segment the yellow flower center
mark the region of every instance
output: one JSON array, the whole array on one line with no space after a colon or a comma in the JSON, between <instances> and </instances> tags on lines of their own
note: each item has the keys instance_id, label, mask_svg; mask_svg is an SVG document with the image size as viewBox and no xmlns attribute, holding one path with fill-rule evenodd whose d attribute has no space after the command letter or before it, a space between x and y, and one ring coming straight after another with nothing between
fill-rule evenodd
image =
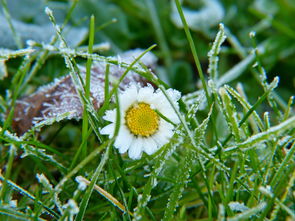
<instances>
[{"instance_id":1,"label":"yellow flower center","mask_svg":"<svg viewBox=\"0 0 295 221\"><path fill-rule=\"evenodd\" d=\"M148 137L152 135L158 130L159 124L159 118L156 112L152 109L151 108L149 104L143 103L139 103L128 110L125 117L126 124L129 129L134 135L138 135L146 137Z\"/></svg>"}]
</instances>

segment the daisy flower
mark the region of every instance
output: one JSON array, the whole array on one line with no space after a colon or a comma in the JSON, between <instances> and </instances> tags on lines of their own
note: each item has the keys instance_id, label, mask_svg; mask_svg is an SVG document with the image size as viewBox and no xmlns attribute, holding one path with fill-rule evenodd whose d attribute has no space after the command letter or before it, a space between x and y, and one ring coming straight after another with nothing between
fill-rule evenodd
<instances>
[{"instance_id":1,"label":"daisy flower","mask_svg":"<svg viewBox=\"0 0 295 221\"><path fill-rule=\"evenodd\" d=\"M149 155L153 154L161 147L166 144L173 135L174 126L159 116L158 112L167 118L172 122L176 124L179 124L179 119L171 105L163 93L159 89L155 91L151 85L144 87L139 87L138 85L132 84L126 90L119 94L119 98L121 117L119 133L115 141L114 145L119 151L122 154L128 151L129 157L133 159L140 159L143 152ZM101 133L113 137L116 123L116 109L106 111L104 119L112 123L102 128ZM181 93L173 89L168 89L166 92L178 109L178 101Z\"/></svg>"}]
</instances>

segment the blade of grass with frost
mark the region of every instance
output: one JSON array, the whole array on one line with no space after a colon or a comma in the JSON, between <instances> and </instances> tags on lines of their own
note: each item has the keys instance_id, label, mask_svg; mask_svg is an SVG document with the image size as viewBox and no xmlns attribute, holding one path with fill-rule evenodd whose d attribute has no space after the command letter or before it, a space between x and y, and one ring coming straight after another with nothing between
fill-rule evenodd
<instances>
[{"instance_id":1,"label":"blade of grass with frost","mask_svg":"<svg viewBox=\"0 0 295 221\"><path fill-rule=\"evenodd\" d=\"M196 151L197 153L202 155L206 158L210 160L215 163L217 167L221 168L223 170L227 171L230 169L227 167L218 160L219 159L214 158L214 156L206 152L205 150L201 149L203 147L201 146L196 145L195 140L184 118L177 108L176 108L168 94L166 93L165 88L162 87L162 85L159 85L159 89L162 91L164 95L167 99L177 115L187 134L191 142L192 146ZM202 169L204 170L204 165L202 165Z\"/></svg>"},{"instance_id":2,"label":"blade of grass with frost","mask_svg":"<svg viewBox=\"0 0 295 221\"><path fill-rule=\"evenodd\" d=\"M265 112L263 116L264 126L265 124L265 129L269 129L270 127L270 121L269 112Z\"/></svg>"},{"instance_id":3,"label":"blade of grass with frost","mask_svg":"<svg viewBox=\"0 0 295 221\"><path fill-rule=\"evenodd\" d=\"M179 0L175 0L176 6L180 17L182 22L185 33L191 49L196 66L204 89L209 106L211 106L211 100L207 86L204 76L199 59L197 53L194 42L192 37L188 26Z\"/></svg>"},{"instance_id":4,"label":"blade of grass with frost","mask_svg":"<svg viewBox=\"0 0 295 221\"><path fill-rule=\"evenodd\" d=\"M58 193L63 190L62 189L62 188L66 182L67 181L73 176L77 173L83 168L96 157L97 157L97 155L101 153L101 151L105 149L109 144L109 142L107 141L101 145L92 152L84 159L74 168L66 175L65 175L55 187L55 192Z\"/></svg>"},{"instance_id":5,"label":"blade of grass with frost","mask_svg":"<svg viewBox=\"0 0 295 221\"><path fill-rule=\"evenodd\" d=\"M87 141L88 135L87 137L88 127L88 115L85 103L84 104L83 116L82 123L82 141L83 145L81 145L81 158L83 159L86 157L87 153ZM86 66L86 70L85 89L84 87L85 92L85 96L86 100L90 100L90 87L91 81L90 83L91 73L91 69L92 61L89 57L87 60ZM95 22L93 14L90 19L89 32L89 33L88 53L91 54L92 54L93 50L94 39L95 29Z\"/></svg>"},{"instance_id":6,"label":"blade of grass with frost","mask_svg":"<svg viewBox=\"0 0 295 221\"><path fill-rule=\"evenodd\" d=\"M230 175L230 180L228 186L228 191L227 191L224 204L227 205L228 205L229 202L233 200L234 194L234 183L236 179L237 174L238 175L237 171L238 173L238 167L239 163L237 162L236 161Z\"/></svg>"},{"instance_id":7,"label":"blade of grass with frost","mask_svg":"<svg viewBox=\"0 0 295 221\"><path fill-rule=\"evenodd\" d=\"M219 59L218 55L219 55L222 43L225 41L226 37L223 24L219 24L219 30L214 41L210 51L209 51L208 55L209 61L208 72L211 78L215 81L218 79L218 63Z\"/></svg>"},{"instance_id":8,"label":"blade of grass with frost","mask_svg":"<svg viewBox=\"0 0 295 221\"><path fill-rule=\"evenodd\" d=\"M171 194L168 200L167 209L166 207L165 212L163 220L171 220L173 216L175 210L178 205L178 202L181 196L186 184L188 181L190 174L191 169L193 165L193 160L196 160L197 156L197 155L193 150L189 149L187 149L187 154L186 152L185 159L180 163L179 167L179 171L178 171L176 180L175 185ZM195 130L195 139L199 144L203 138L213 109L213 105L212 105L209 112L207 117ZM210 185L209 184L205 173L202 172L202 175L206 184L210 198L209 200L213 199L212 198ZM197 159L201 165L200 159Z\"/></svg>"},{"instance_id":9,"label":"blade of grass with frost","mask_svg":"<svg viewBox=\"0 0 295 221\"><path fill-rule=\"evenodd\" d=\"M85 214L87 206L93 191L94 186L98 179L98 177L102 170L105 164L108 159L111 146L111 144L114 142L110 142L106 149L106 151L103 156L102 159L99 164L94 173L92 177L91 182L88 187L87 190L84 195L80 205L79 208L79 212L76 217L75 220L78 221L82 221Z\"/></svg>"},{"instance_id":10,"label":"blade of grass with frost","mask_svg":"<svg viewBox=\"0 0 295 221\"><path fill-rule=\"evenodd\" d=\"M238 121L236 109L234 105L231 100L232 100L230 96L224 88L220 88L219 91L219 93L222 99L223 114L224 114L227 120L228 127L230 128L231 132L235 138L236 142L239 142L241 138Z\"/></svg>"},{"instance_id":11,"label":"blade of grass with frost","mask_svg":"<svg viewBox=\"0 0 295 221\"><path fill-rule=\"evenodd\" d=\"M252 113L257 107L257 106L261 104L264 99L267 98L270 93L278 86L279 78L280 77L275 77L273 81L270 83L268 88L261 97L252 107L246 114L240 122L239 121L239 126L241 126Z\"/></svg>"},{"instance_id":12,"label":"blade of grass with frost","mask_svg":"<svg viewBox=\"0 0 295 221\"><path fill-rule=\"evenodd\" d=\"M277 198L275 208L272 212L270 218L270 220L275 220L278 216L279 209L282 208L284 210L295 220L295 212L292 212L284 203L284 202L286 199L288 194L291 193L292 189L293 185L294 187L295 175L295 169L289 181L285 191L283 195L280 200L278 199Z\"/></svg>"},{"instance_id":13,"label":"blade of grass with frost","mask_svg":"<svg viewBox=\"0 0 295 221\"><path fill-rule=\"evenodd\" d=\"M205 97L205 95L201 94L198 98L194 100L194 102L189 109L189 105L187 103L182 101L184 99L181 99L181 100L186 107L187 111L188 109L185 119L187 122L191 122L192 126L193 127L197 127L199 123L198 122L197 118L195 117L198 110L199 110L199 106L200 106Z\"/></svg>"},{"instance_id":14,"label":"blade of grass with frost","mask_svg":"<svg viewBox=\"0 0 295 221\"><path fill-rule=\"evenodd\" d=\"M57 207L61 212L62 210L62 204L59 199L58 195L62 192L62 188L68 180L77 173L96 157L103 150L110 145L111 140L105 142L98 147L92 152L84 159L74 168L66 175L63 177L55 187L54 189L55 191L54 197L55 203Z\"/></svg>"},{"instance_id":15,"label":"blade of grass with frost","mask_svg":"<svg viewBox=\"0 0 295 221\"><path fill-rule=\"evenodd\" d=\"M231 217L226 220L231 221L236 221L243 220L255 215L255 216L259 216L259 214L257 213L259 213L266 207L266 203L264 202L261 203L257 206L246 211L239 214L234 217Z\"/></svg>"},{"instance_id":16,"label":"blade of grass with frost","mask_svg":"<svg viewBox=\"0 0 295 221\"><path fill-rule=\"evenodd\" d=\"M278 206L282 209L286 211L290 216L294 218L295 217L295 213L279 200L273 192L269 189L262 186L261 187L260 185L259 190L261 193L269 198L270 198L270 200L268 204L265 209L264 213L259 217L260 219L258 220L263 220L271 209L272 208L274 203L277 203L277 207ZM270 217L273 218L269 220L272 220L278 217ZM276 212L276 210L273 210L273 212ZM294 177L294 173L293 171L293 175ZM294 180L292 181L293 183L294 181ZM291 179L292 180L292 176Z\"/></svg>"},{"instance_id":17,"label":"blade of grass with frost","mask_svg":"<svg viewBox=\"0 0 295 221\"><path fill-rule=\"evenodd\" d=\"M228 29L225 30L226 34L228 37L229 43L230 41L232 45L238 52L239 57L243 59L241 62L228 71L219 79L218 86L222 86L223 84L228 83L233 80L235 79L246 70L247 66L255 60L255 56L253 52L252 51L250 55L246 56L246 51L242 47L239 41L230 33ZM275 100L284 110L288 107L287 106L284 100L274 91L273 94ZM267 46L267 42L264 42L259 45L254 47L255 48L262 54L265 52L265 47ZM251 72L254 76L256 80L260 83L260 80L258 76L258 72L251 68L250 70ZM241 66L241 71L243 72L239 72L239 66ZM255 44L256 46L256 41Z\"/></svg>"},{"instance_id":18,"label":"blade of grass with frost","mask_svg":"<svg viewBox=\"0 0 295 221\"><path fill-rule=\"evenodd\" d=\"M295 98L294 96L291 96L289 99L288 104L286 110L284 114L283 120L288 120L286 119L290 116L289 115L293 113L292 106L294 102L294 98Z\"/></svg>"},{"instance_id":19,"label":"blade of grass with frost","mask_svg":"<svg viewBox=\"0 0 295 221\"><path fill-rule=\"evenodd\" d=\"M93 107L92 103L91 103L88 98L87 100L84 95L85 93L83 90L85 87L83 83L82 78L75 62L73 58L68 55L68 51L67 45L62 35L61 34L59 26L56 25L56 22L52 12L49 8L44 9L49 17L49 18L52 23L61 42L62 42L61 46L63 49L67 49L61 54L64 56L65 62L67 66L70 70L71 80L72 78L76 91L77 91L81 101L84 106L87 105L88 114L90 123L97 137L102 142L102 138L99 132L98 118L95 116L97 116L96 112Z\"/></svg>"},{"instance_id":20,"label":"blade of grass with frost","mask_svg":"<svg viewBox=\"0 0 295 221\"><path fill-rule=\"evenodd\" d=\"M114 141L118 134L120 126L121 118L120 105L118 95L118 90L114 91L115 95L116 103L116 124L114 130L114 135L111 140L111 141L108 146L107 145L106 151L103 156L101 161L95 171L92 177L91 181L85 194L80 205L79 213L77 215L75 219L75 221L82 221L86 211L87 206L93 191L93 189L103 168L107 161L109 157L110 151L111 146L113 145Z\"/></svg>"},{"instance_id":21,"label":"blade of grass with frost","mask_svg":"<svg viewBox=\"0 0 295 221\"><path fill-rule=\"evenodd\" d=\"M292 157L294 158L295 148L295 141L294 141L290 149L282 162L277 170L276 174L275 174L270 183L270 186L275 187L280 180L280 178L284 175L286 175L284 170L288 165L288 164ZM293 124L293 128L295 128L295 116L293 117L294 121Z\"/></svg>"},{"instance_id":22,"label":"blade of grass with frost","mask_svg":"<svg viewBox=\"0 0 295 221\"><path fill-rule=\"evenodd\" d=\"M244 116L240 122L239 120L239 127L246 122L246 121L249 117L258 107L267 97L269 93L275 89L278 85L279 78L277 76L272 82L270 85L270 86L267 91L264 92L264 93L255 103L250 109ZM233 134L229 134L227 138L222 142L222 144L224 147L231 138Z\"/></svg>"},{"instance_id":23,"label":"blade of grass with frost","mask_svg":"<svg viewBox=\"0 0 295 221\"><path fill-rule=\"evenodd\" d=\"M272 86L267 82L267 77L266 72L263 66L262 65L262 57L259 50L258 51L256 40L256 33L254 32L250 32L249 36L250 36L252 44L254 49L254 53L256 62L256 69L257 69L256 73L258 73L259 77L259 82L262 86L265 92L266 91ZM269 104L279 117L282 117L282 114L278 107L277 103L275 101L275 96L274 98L272 90L269 94L269 95L267 98Z\"/></svg>"},{"instance_id":24,"label":"blade of grass with frost","mask_svg":"<svg viewBox=\"0 0 295 221\"><path fill-rule=\"evenodd\" d=\"M228 85L225 85L224 87L230 94L236 98L238 102L242 105L246 112L247 112L253 107L247 102L246 98L241 95L241 91L240 93ZM261 132L264 128L264 127L263 123L261 119L255 110L253 111L253 115L255 119L255 126L258 125L260 131L261 129ZM238 85L236 86L240 89L239 91L243 90L241 89L242 85Z\"/></svg>"},{"instance_id":25,"label":"blade of grass with frost","mask_svg":"<svg viewBox=\"0 0 295 221\"><path fill-rule=\"evenodd\" d=\"M93 61L104 62L108 64L118 65L126 69L131 65L127 63L125 63L120 61L120 62L112 57L107 57L101 56L97 54L91 54L74 50L63 48L51 47L47 48L47 45L40 45L51 51L62 55L63 57L66 53L67 56L72 58L79 57L87 59L92 59ZM143 66L145 65L141 65L141 67L135 66L134 65L129 69L131 70L156 85L160 84L164 85L167 87L169 86L165 83L154 74L148 69ZM149 51L142 53L144 54L153 49L156 45L152 45L149 49L146 49ZM139 55L140 58L144 56L145 55ZM140 59L137 63L141 64Z\"/></svg>"},{"instance_id":26,"label":"blade of grass with frost","mask_svg":"<svg viewBox=\"0 0 295 221\"><path fill-rule=\"evenodd\" d=\"M260 185L268 185L270 181L270 180L274 178L274 175L277 171L279 165L274 165L274 161L278 154L281 150L283 151L289 143L291 143L294 138L294 136L289 136L287 135L286 137L279 139L275 138L273 139L269 142L271 147L271 152L269 155L268 159L269 159L267 163L265 164L264 169L265 170L264 175L262 180L263 180ZM270 127L266 128L269 129ZM275 172L274 170L275 167ZM283 142L282 140L283 138Z\"/></svg>"},{"instance_id":27,"label":"blade of grass with frost","mask_svg":"<svg viewBox=\"0 0 295 221\"><path fill-rule=\"evenodd\" d=\"M204 142L206 130L208 126L210 118L212 114L214 104L212 104L212 106L210 108L209 112L207 116L200 125L199 124L197 128L195 128L194 133L195 139L197 142L197 144L200 144L203 140Z\"/></svg>"},{"instance_id":28,"label":"blade of grass with frost","mask_svg":"<svg viewBox=\"0 0 295 221\"><path fill-rule=\"evenodd\" d=\"M3 184L1 186L1 191L0 195L3 203L9 203L10 193L8 191L8 187L6 181L7 180L9 180L11 175L12 166L14 159L14 158L16 154L16 147L15 149L14 145L10 145L9 154L8 162L5 166L5 174Z\"/></svg>"},{"instance_id":29,"label":"blade of grass with frost","mask_svg":"<svg viewBox=\"0 0 295 221\"><path fill-rule=\"evenodd\" d=\"M5 49L0 49L0 59L2 59L7 60L19 57L29 55L33 53L34 51L35 53L35 49L31 49L30 48L26 49L13 50Z\"/></svg>"},{"instance_id":30,"label":"blade of grass with frost","mask_svg":"<svg viewBox=\"0 0 295 221\"><path fill-rule=\"evenodd\" d=\"M138 74L140 75L147 80L154 84L158 87L158 85L163 85L166 89L170 88L168 84L167 84L162 80L148 68L145 64L140 61L138 62L141 68L143 68L144 72Z\"/></svg>"},{"instance_id":31,"label":"blade of grass with frost","mask_svg":"<svg viewBox=\"0 0 295 221\"><path fill-rule=\"evenodd\" d=\"M4 133L4 136L1 136L0 134L0 140L5 141L7 143L13 144L17 146L19 146L23 144L25 144L33 146L38 149L40 149L42 148L47 150L61 157L65 156L64 155L55 149L49 146L34 140L31 140L27 141L11 139L11 137L7 137Z\"/></svg>"},{"instance_id":32,"label":"blade of grass with frost","mask_svg":"<svg viewBox=\"0 0 295 221\"><path fill-rule=\"evenodd\" d=\"M202 69L198 56L193 39L190 32L189 28L182 9L181 5L179 0L175 0L177 10L181 19L186 36L187 39L189 43L197 69L204 89L208 104L208 106L211 106L213 101L212 100L209 93L207 85ZM217 130L215 122L215 117L213 114L213 118L212 121L213 129L218 140ZM221 42L223 41L221 37ZM223 33L224 35L224 30Z\"/></svg>"},{"instance_id":33,"label":"blade of grass with frost","mask_svg":"<svg viewBox=\"0 0 295 221\"><path fill-rule=\"evenodd\" d=\"M176 136L174 142L174 138L172 138L170 143L161 148L161 152L160 152L155 160L154 166L150 176L143 189L143 191L142 195L138 195L138 202L137 206L134 210L134 219L139 221L142 217L144 213L144 211L147 206L147 205L151 198L151 193L152 189L158 184L157 177L159 175L163 168L167 160L173 151L171 151L173 147L173 149L178 147L182 142Z\"/></svg>"},{"instance_id":34,"label":"blade of grass with frost","mask_svg":"<svg viewBox=\"0 0 295 221\"><path fill-rule=\"evenodd\" d=\"M272 136L279 136L285 133L287 130L292 129L295 127L295 115L287 120L277 125L272 127L265 131L254 135L250 137L245 141L241 143L237 143L235 146L229 147L224 150L224 152L229 152L233 151L237 149L241 149L242 151L246 151L252 148L255 148L254 144L255 145L259 143L267 141L267 140L272 138Z\"/></svg>"},{"instance_id":35,"label":"blade of grass with frost","mask_svg":"<svg viewBox=\"0 0 295 221\"><path fill-rule=\"evenodd\" d=\"M187 148L187 152L184 158L178 167L176 181L176 183L170 196L168 200L167 206L164 214L163 221L168 221L172 219L176 208L178 205L178 203L183 191L188 180L193 163L192 163L195 158L196 152L195 154L193 150Z\"/></svg>"},{"instance_id":36,"label":"blade of grass with frost","mask_svg":"<svg viewBox=\"0 0 295 221\"><path fill-rule=\"evenodd\" d=\"M92 128L88 128L90 129L88 130L84 141L82 142L81 143L78 149L75 154L73 159L71 163L70 170L72 170L76 164L80 156L80 153L82 149L82 146L86 144L83 143L85 143L93 131Z\"/></svg>"},{"instance_id":37,"label":"blade of grass with frost","mask_svg":"<svg viewBox=\"0 0 295 221\"><path fill-rule=\"evenodd\" d=\"M35 213L37 217L38 215L39 217L42 212L42 207L37 204L37 201L42 197L41 190L42 192L46 192L46 196L43 201L43 203L47 205L49 207L53 207L55 203L53 196L54 196L54 190L52 185L50 182L42 172L42 174L38 174L37 172L36 177L38 181L42 186L39 191L39 186L37 186L36 193L36 199L34 205L34 213ZM46 172L47 174L49 173L47 172ZM45 171L44 169L43 171Z\"/></svg>"},{"instance_id":38,"label":"blade of grass with frost","mask_svg":"<svg viewBox=\"0 0 295 221\"><path fill-rule=\"evenodd\" d=\"M9 216L10 217L12 217L12 219L28 221L26 220L46 221L47 220L31 215L30 215L20 212L13 208L10 208L6 206L0 206L0 214L8 216L8 217L5 217L7 221ZM1 218L4 218L2 215Z\"/></svg>"},{"instance_id":39,"label":"blade of grass with frost","mask_svg":"<svg viewBox=\"0 0 295 221\"><path fill-rule=\"evenodd\" d=\"M191 168L193 164L193 160L197 160L202 166L202 164L196 154L193 150L188 149L188 151L185 157L185 158L179 166L179 171L177 174L176 183L170 196L168 200L167 208L166 208L163 220L170 220L173 216L173 214L175 210L178 205L178 201L180 198L187 182L190 174ZM212 105L209 112L207 117L195 130L195 139L199 144L203 138L211 116L213 108L213 105ZM202 176L205 182L206 186L208 190L209 198L210 205L212 205L211 201L213 198L211 194L211 188L208 182L206 175L202 169Z\"/></svg>"},{"instance_id":40,"label":"blade of grass with frost","mask_svg":"<svg viewBox=\"0 0 295 221\"><path fill-rule=\"evenodd\" d=\"M216 210L215 205L214 199L212 194L213 176L214 173L211 174L211 179L207 177L206 172L206 164L211 161L209 159L207 162L203 163L205 167L203 169L202 167L202 163L200 158L198 156L197 160L201 166L201 175L205 183L206 189L207 187L208 199L208 211L209 219L212 219L212 214L214 209L214 211ZM214 107L214 103L213 103L210 108L208 115L203 121L194 131L195 140L197 141L196 143L197 145L201 145L204 141L205 144L205 135L207 127L208 127L209 121L212 117L213 107ZM215 165L213 165L213 169L215 169ZM205 205L206 202L202 199Z\"/></svg>"},{"instance_id":41,"label":"blade of grass with frost","mask_svg":"<svg viewBox=\"0 0 295 221\"><path fill-rule=\"evenodd\" d=\"M85 86L81 76L80 73L79 69L77 67L76 63L72 57L68 55L68 51L73 51L74 55L75 53L76 52L68 48L67 43L62 35L60 26L57 25L55 18L53 14L52 10L47 7L46 7L45 11L49 18L55 30L58 37L61 42L60 46L60 49L63 49L63 51L62 55L64 56L67 67L72 71L70 72L72 79L77 91L79 92L78 94L82 92L83 89L85 89ZM71 72L74 71L74 73ZM85 93L86 92L82 93L85 94Z\"/></svg>"},{"instance_id":42,"label":"blade of grass with frost","mask_svg":"<svg viewBox=\"0 0 295 221\"><path fill-rule=\"evenodd\" d=\"M115 200L114 202L119 206L124 210L122 210L126 216L127 214L127 219L130 221L131 221L131 216L133 216L133 214L131 213L127 203L127 201L122 188L121 189L121 185L119 183L115 173L115 168L113 166L113 161L112 158L109 162L108 167L110 173L113 177L115 181L115 185L116 185L120 194L121 198L123 202L123 206L118 200L116 202L116 198L114 198Z\"/></svg>"},{"instance_id":43,"label":"blade of grass with frost","mask_svg":"<svg viewBox=\"0 0 295 221\"><path fill-rule=\"evenodd\" d=\"M37 54L39 55L36 58L36 60L31 70L25 78L20 89L23 90L26 85L35 75L40 69L45 62L48 57L49 53L49 51L50 50L46 49L42 52L40 50ZM62 32L64 28L71 18L71 16L76 6L79 1L78 0L72 1L70 8L67 13L65 17L65 19L60 29L61 29ZM52 46L56 43L58 39L58 35L56 34L52 39L49 45Z\"/></svg>"},{"instance_id":44,"label":"blade of grass with frost","mask_svg":"<svg viewBox=\"0 0 295 221\"><path fill-rule=\"evenodd\" d=\"M225 209L223 205L221 204L219 204L218 215L217 221L225 221L226 219L225 213Z\"/></svg>"},{"instance_id":45,"label":"blade of grass with frost","mask_svg":"<svg viewBox=\"0 0 295 221\"><path fill-rule=\"evenodd\" d=\"M94 187L95 190L110 202L115 206L121 210L122 212L127 213L127 212L131 215L132 215L131 212L127 211L125 207L112 195L108 192L99 186L95 184ZM85 178L81 176L76 177L81 181L88 185L90 185L91 182Z\"/></svg>"},{"instance_id":46,"label":"blade of grass with frost","mask_svg":"<svg viewBox=\"0 0 295 221\"><path fill-rule=\"evenodd\" d=\"M105 62L109 64L119 65L124 68L128 68L130 65L130 64L122 62L118 62L118 60L111 57L107 57L101 56L97 54L91 54L83 52L81 52L73 50L68 50L52 47L54 48L49 48L51 51L56 52L56 50L59 54L63 55L65 54L70 57L79 57L87 59L89 58L93 60L94 61ZM156 79L151 77L154 75L147 74L147 72L143 69L140 67L131 67L130 69L138 74L154 83L154 81L159 83L160 82L164 84L165 85L160 79L156 78ZM155 44L151 46L153 48L149 50L149 51L153 49L156 45ZM148 52L144 52L142 53L146 53Z\"/></svg>"},{"instance_id":47,"label":"blade of grass with frost","mask_svg":"<svg viewBox=\"0 0 295 221\"><path fill-rule=\"evenodd\" d=\"M40 184L42 184L42 185L45 189L45 190L49 192L49 194L52 194L54 190L52 185L45 175L42 173L43 174L38 174L37 172L36 177L37 179Z\"/></svg>"},{"instance_id":48,"label":"blade of grass with frost","mask_svg":"<svg viewBox=\"0 0 295 221\"><path fill-rule=\"evenodd\" d=\"M10 180L6 180L0 173L0 180L3 181L5 180L9 186L22 195L23 195L34 201L37 199L31 194L27 191ZM43 207L53 218L58 219L59 217L59 215L54 211L48 207L42 202L39 200L36 202Z\"/></svg>"},{"instance_id":49,"label":"blade of grass with frost","mask_svg":"<svg viewBox=\"0 0 295 221\"><path fill-rule=\"evenodd\" d=\"M214 102L216 103L216 110L217 108L219 113L220 111L222 114L223 110L222 112L223 103L222 105L222 100L218 93L218 89L215 82L214 81L210 79L208 82L208 87L209 87L214 98ZM215 130L214 132L216 132Z\"/></svg>"},{"instance_id":50,"label":"blade of grass with frost","mask_svg":"<svg viewBox=\"0 0 295 221\"><path fill-rule=\"evenodd\" d=\"M28 156L30 155L35 156L41 160L46 161L53 165L57 168L63 173L67 173L67 168L66 168L60 163L54 159L52 155L47 154L42 151L42 149L36 149L35 147L28 145L22 145L21 148L24 152L21 157L23 158Z\"/></svg>"},{"instance_id":51,"label":"blade of grass with frost","mask_svg":"<svg viewBox=\"0 0 295 221\"><path fill-rule=\"evenodd\" d=\"M13 134L12 134L7 131L3 134L5 135L0 135L0 139L4 140L6 142L11 142L13 143L22 150L25 152L22 155L22 157L24 157L28 155L32 155L37 157L38 158L46 161L57 167L62 173L65 173L67 170L64 166L55 160L54 160L53 156L45 153L43 149L39 149L34 146L32 146L30 142L23 141L18 137Z\"/></svg>"},{"instance_id":52,"label":"blade of grass with frost","mask_svg":"<svg viewBox=\"0 0 295 221\"><path fill-rule=\"evenodd\" d=\"M71 112L66 112L64 113L59 115L55 117L49 118L46 119L34 124L34 126L27 132L22 136L25 138L27 138L28 137L35 132L38 131L45 126L51 125L57 122L59 122L63 120L68 118L71 114Z\"/></svg>"},{"instance_id":53,"label":"blade of grass with frost","mask_svg":"<svg viewBox=\"0 0 295 221\"><path fill-rule=\"evenodd\" d=\"M12 99L10 103L11 105L10 104L11 109L10 109L5 121L4 122L2 130L0 133L2 136L6 130L11 124L14 113L14 111L16 100L19 95L20 91L20 87L26 74L28 69L29 69L32 62L35 58L35 55L31 56L27 56L29 55L25 56L14 77L13 76L11 87L11 91L13 91Z\"/></svg>"},{"instance_id":54,"label":"blade of grass with frost","mask_svg":"<svg viewBox=\"0 0 295 221\"><path fill-rule=\"evenodd\" d=\"M105 77L104 92L104 99L105 101L109 100L109 95L110 97L109 92L109 76L110 68L110 64L107 64L106 66Z\"/></svg>"}]
</instances>

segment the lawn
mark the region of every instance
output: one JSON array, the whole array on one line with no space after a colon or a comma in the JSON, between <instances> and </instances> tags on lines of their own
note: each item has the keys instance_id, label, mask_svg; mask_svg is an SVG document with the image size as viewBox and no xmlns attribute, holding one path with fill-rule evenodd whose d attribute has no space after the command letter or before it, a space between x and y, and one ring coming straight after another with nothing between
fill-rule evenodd
<instances>
[{"instance_id":1,"label":"lawn","mask_svg":"<svg viewBox=\"0 0 295 221\"><path fill-rule=\"evenodd\" d=\"M293 0L271 1L263 0L241 1L217 0L99 0L0 0L0 220L201 220L295 220L295 117L294 113L295 69L295 5Z\"/></svg>"}]
</instances>

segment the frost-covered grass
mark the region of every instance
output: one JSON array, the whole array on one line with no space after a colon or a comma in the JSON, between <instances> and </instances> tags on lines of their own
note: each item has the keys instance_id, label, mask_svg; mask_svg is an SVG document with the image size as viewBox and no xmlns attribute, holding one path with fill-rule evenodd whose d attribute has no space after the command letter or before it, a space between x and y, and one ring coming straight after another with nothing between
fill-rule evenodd
<instances>
[{"instance_id":1,"label":"frost-covered grass","mask_svg":"<svg viewBox=\"0 0 295 221\"><path fill-rule=\"evenodd\" d=\"M293 100L294 88L294 76L289 74L294 68L294 28L285 21L292 19L292 11L295 7L291 0L281 4L261 0L254 1L247 13L242 12L245 6L242 2L234 5L223 2L209 1L213 6L207 5L204 10L217 10L209 16L217 15L207 25L216 20L225 24L209 26L192 22L186 7L201 7L188 0L182 8L179 0L173 6L163 0L155 1L95 1L49 1L50 8L42 8L42 12L47 18L54 33L50 42L38 42L35 38L23 47L22 36L17 24L12 22L14 15L2 0L3 11L18 49L0 49L0 139L1 163L0 220L202 220L295 220L295 121ZM144 154L140 160L131 160L126 154L122 155L113 146L114 140L100 134L100 129L107 124L102 117L107 109L120 108L117 104L120 83L132 71L142 76L162 91L168 100L174 105L165 88L174 87L182 92L179 109L174 106L180 121L171 140L152 156ZM16 136L11 126L16 100L31 94L40 86L46 84L69 72L84 109L80 121L67 120L72 113L67 112L40 122L22 136ZM105 63L105 87L101 88L106 102L96 111L90 99L90 69L96 61ZM89 33L83 47L68 42L64 29L67 23L82 28L88 27ZM135 47L147 48L128 64L107 55L114 54ZM159 59L158 66L152 68L154 73L138 60L149 51L154 52ZM111 80L110 65L118 65L125 70L121 78L109 88ZM77 63L86 67L84 82L80 74ZM118 36L114 36L112 25L116 25ZM205 13L193 15L201 19ZM263 9L264 4L270 9L267 13ZM126 30L126 24L135 30ZM103 15L101 7L109 14ZM241 13L234 16L234 9ZM117 23L112 17L117 15ZM118 133L119 122L115 129ZM273 75L274 70L278 76Z\"/></svg>"}]
</instances>

